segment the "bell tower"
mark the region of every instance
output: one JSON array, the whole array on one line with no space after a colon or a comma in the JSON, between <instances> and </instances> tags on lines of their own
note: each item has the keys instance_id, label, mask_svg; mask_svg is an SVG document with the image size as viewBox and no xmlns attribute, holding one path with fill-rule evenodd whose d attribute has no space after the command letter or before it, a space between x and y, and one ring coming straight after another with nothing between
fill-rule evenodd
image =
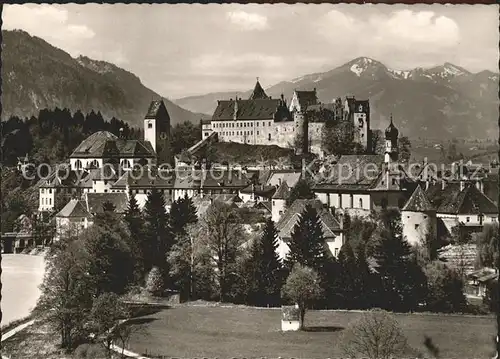
<instances>
[{"instance_id":1,"label":"bell tower","mask_svg":"<svg viewBox=\"0 0 500 359\"><path fill-rule=\"evenodd\" d=\"M144 140L149 142L156 153L158 165L165 164L172 164L173 157L172 156L170 142L171 144L170 122L170 118L163 99L161 100L156 100L152 101L144 120Z\"/></svg>"},{"instance_id":2,"label":"bell tower","mask_svg":"<svg viewBox=\"0 0 500 359\"><path fill-rule=\"evenodd\" d=\"M385 132L385 150L384 163L389 164L398 161L398 138L399 132L393 123L392 113L390 119L390 123Z\"/></svg>"}]
</instances>

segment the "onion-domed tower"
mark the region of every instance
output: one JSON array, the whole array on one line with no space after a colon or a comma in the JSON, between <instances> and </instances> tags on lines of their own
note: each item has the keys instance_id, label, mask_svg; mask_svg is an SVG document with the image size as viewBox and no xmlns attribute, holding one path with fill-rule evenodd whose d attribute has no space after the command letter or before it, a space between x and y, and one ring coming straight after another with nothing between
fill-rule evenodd
<instances>
[{"instance_id":1,"label":"onion-domed tower","mask_svg":"<svg viewBox=\"0 0 500 359\"><path fill-rule=\"evenodd\" d=\"M385 131L385 164L393 163L398 161L398 138L399 132L393 123L392 113L389 121L391 122Z\"/></svg>"}]
</instances>

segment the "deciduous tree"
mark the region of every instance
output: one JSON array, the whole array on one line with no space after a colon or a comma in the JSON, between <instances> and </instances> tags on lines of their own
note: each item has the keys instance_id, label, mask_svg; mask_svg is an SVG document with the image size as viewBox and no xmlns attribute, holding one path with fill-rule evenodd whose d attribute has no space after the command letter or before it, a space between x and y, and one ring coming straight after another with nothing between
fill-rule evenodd
<instances>
[{"instance_id":1,"label":"deciduous tree","mask_svg":"<svg viewBox=\"0 0 500 359\"><path fill-rule=\"evenodd\" d=\"M307 308L312 302L320 297L321 293L320 279L316 271L311 268L296 263L292 269L283 287L282 292L284 299L290 300L298 305L300 313L300 328L304 328L304 319Z\"/></svg>"}]
</instances>

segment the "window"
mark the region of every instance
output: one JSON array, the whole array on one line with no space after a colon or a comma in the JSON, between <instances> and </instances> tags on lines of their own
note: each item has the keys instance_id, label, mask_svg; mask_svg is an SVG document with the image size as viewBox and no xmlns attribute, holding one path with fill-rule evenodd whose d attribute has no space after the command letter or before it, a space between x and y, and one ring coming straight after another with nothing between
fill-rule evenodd
<instances>
[{"instance_id":1,"label":"window","mask_svg":"<svg viewBox=\"0 0 500 359\"><path fill-rule=\"evenodd\" d=\"M340 249L336 248L334 250L334 256L337 257L339 252L339 250Z\"/></svg>"},{"instance_id":2,"label":"window","mask_svg":"<svg viewBox=\"0 0 500 359\"><path fill-rule=\"evenodd\" d=\"M43 187L41 190L42 195L43 194L45 194L45 190Z\"/></svg>"},{"instance_id":3,"label":"window","mask_svg":"<svg viewBox=\"0 0 500 359\"><path fill-rule=\"evenodd\" d=\"M271 141L271 134L268 135L268 140Z\"/></svg>"},{"instance_id":4,"label":"window","mask_svg":"<svg viewBox=\"0 0 500 359\"><path fill-rule=\"evenodd\" d=\"M397 183L396 178L392 178L392 185L396 185Z\"/></svg>"},{"instance_id":5,"label":"window","mask_svg":"<svg viewBox=\"0 0 500 359\"><path fill-rule=\"evenodd\" d=\"M256 126L259 127L259 122L258 123L257 121Z\"/></svg>"},{"instance_id":6,"label":"window","mask_svg":"<svg viewBox=\"0 0 500 359\"><path fill-rule=\"evenodd\" d=\"M52 198L49 198L49 205L52 205Z\"/></svg>"},{"instance_id":7,"label":"window","mask_svg":"<svg viewBox=\"0 0 500 359\"><path fill-rule=\"evenodd\" d=\"M49 188L48 193L51 194L52 194L52 190L53 189Z\"/></svg>"},{"instance_id":8,"label":"window","mask_svg":"<svg viewBox=\"0 0 500 359\"><path fill-rule=\"evenodd\" d=\"M363 201L361 197L359 200L359 208L363 208Z\"/></svg>"},{"instance_id":9,"label":"window","mask_svg":"<svg viewBox=\"0 0 500 359\"><path fill-rule=\"evenodd\" d=\"M415 230L419 228L419 224L415 224Z\"/></svg>"},{"instance_id":10,"label":"window","mask_svg":"<svg viewBox=\"0 0 500 359\"><path fill-rule=\"evenodd\" d=\"M274 207L276 204L274 200L273 201L272 205L273 204Z\"/></svg>"},{"instance_id":11,"label":"window","mask_svg":"<svg viewBox=\"0 0 500 359\"><path fill-rule=\"evenodd\" d=\"M466 222L469 223L470 221L470 217L466 217Z\"/></svg>"},{"instance_id":12,"label":"window","mask_svg":"<svg viewBox=\"0 0 500 359\"><path fill-rule=\"evenodd\" d=\"M152 123L149 122L148 125L148 129L151 129L153 127Z\"/></svg>"},{"instance_id":13,"label":"window","mask_svg":"<svg viewBox=\"0 0 500 359\"><path fill-rule=\"evenodd\" d=\"M251 131L251 135L253 136L253 131Z\"/></svg>"},{"instance_id":14,"label":"window","mask_svg":"<svg viewBox=\"0 0 500 359\"><path fill-rule=\"evenodd\" d=\"M257 135L259 135L259 131L257 131Z\"/></svg>"},{"instance_id":15,"label":"window","mask_svg":"<svg viewBox=\"0 0 500 359\"><path fill-rule=\"evenodd\" d=\"M427 215L424 215L424 219L427 219Z\"/></svg>"},{"instance_id":16,"label":"window","mask_svg":"<svg viewBox=\"0 0 500 359\"><path fill-rule=\"evenodd\" d=\"M80 160L76 160L75 165L77 169L81 169L82 167L82 162Z\"/></svg>"}]
</instances>

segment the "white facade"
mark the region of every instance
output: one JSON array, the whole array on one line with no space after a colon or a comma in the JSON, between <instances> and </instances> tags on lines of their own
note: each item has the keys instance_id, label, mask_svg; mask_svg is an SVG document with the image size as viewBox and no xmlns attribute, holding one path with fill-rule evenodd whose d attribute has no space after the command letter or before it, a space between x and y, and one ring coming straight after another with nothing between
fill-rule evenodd
<instances>
[{"instance_id":1,"label":"white facade","mask_svg":"<svg viewBox=\"0 0 500 359\"><path fill-rule=\"evenodd\" d=\"M156 152L156 120L152 119L145 119L144 122L144 140L150 142L153 148Z\"/></svg>"},{"instance_id":2,"label":"white facade","mask_svg":"<svg viewBox=\"0 0 500 359\"><path fill-rule=\"evenodd\" d=\"M272 203L271 201L272 207L272 220L276 223L278 222L285 210L286 201L283 199L272 199Z\"/></svg>"},{"instance_id":3,"label":"white facade","mask_svg":"<svg viewBox=\"0 0 500 359\"><path fill-rule=\"evenodd\" d=\"M283 320L282 318L281 323L281 330L284 331L296 331L300 330L300 320Z\"/></svg>"},{"instance_id":4,"label":"white facade","mask_svg":"<svg viewBox=\"0 0 500 359\"><path fill-rule=\"evenodd\" d=\"M55 188L48 188L42 187L39 191L39 206L38 210L41 211L49 211L53 209L55 204L55 192L56 192Z\"/></svg>"},{"instance_id":5,"label":"white facade","mask_svg":"<svg viewBox=\"0 0 500 359\"><path fill-rule=\"evenodd\" d=\"M71 158L70 159L70 164L71 170L78 170L87 169L92 167L97 168L102 168L103 166L103 159L101 158L83 158L73 157Z\"/></svg>"},{"instance_id":6,"label":"white facade","mask_svg":"<svg viewBox=\"0 0 500 359\"><path fill-rule=\"evenodd\" d=\"M58 241L67 234L71 233L76 234L80 231L88 228L94 223L86 217L56 217L56 233L54 237L54 240Z\"/></svg>"},{"instance_id":7,"label":"white facade","mask_svg":"<svg viewBox=\"0 0 500 359\"><path fill-rule=\"evenodd\" d=\"M401 216L402 223L403 237L412 245L420 244L424 241L427 234L430 228L433 228L434 232L434 235L436 235L436 217L435 213L427 212L402 211Z\"/></svg>"},{"instance_id":8,"label":"white facade","mask_svg":"<svg viewBox=\"0 0 500 359\"><path fill-rule=\"evenodd\" d=\"M480 215L474 214L461 214L459 215L453 214L437 213L436 216L441 219L450 233L453 227L460 224L464 224L466 226L481 226L485 224L492 223L496 223L498 219L498 214L484 214L481 221Z\"/></svg>"}]
</instances>

